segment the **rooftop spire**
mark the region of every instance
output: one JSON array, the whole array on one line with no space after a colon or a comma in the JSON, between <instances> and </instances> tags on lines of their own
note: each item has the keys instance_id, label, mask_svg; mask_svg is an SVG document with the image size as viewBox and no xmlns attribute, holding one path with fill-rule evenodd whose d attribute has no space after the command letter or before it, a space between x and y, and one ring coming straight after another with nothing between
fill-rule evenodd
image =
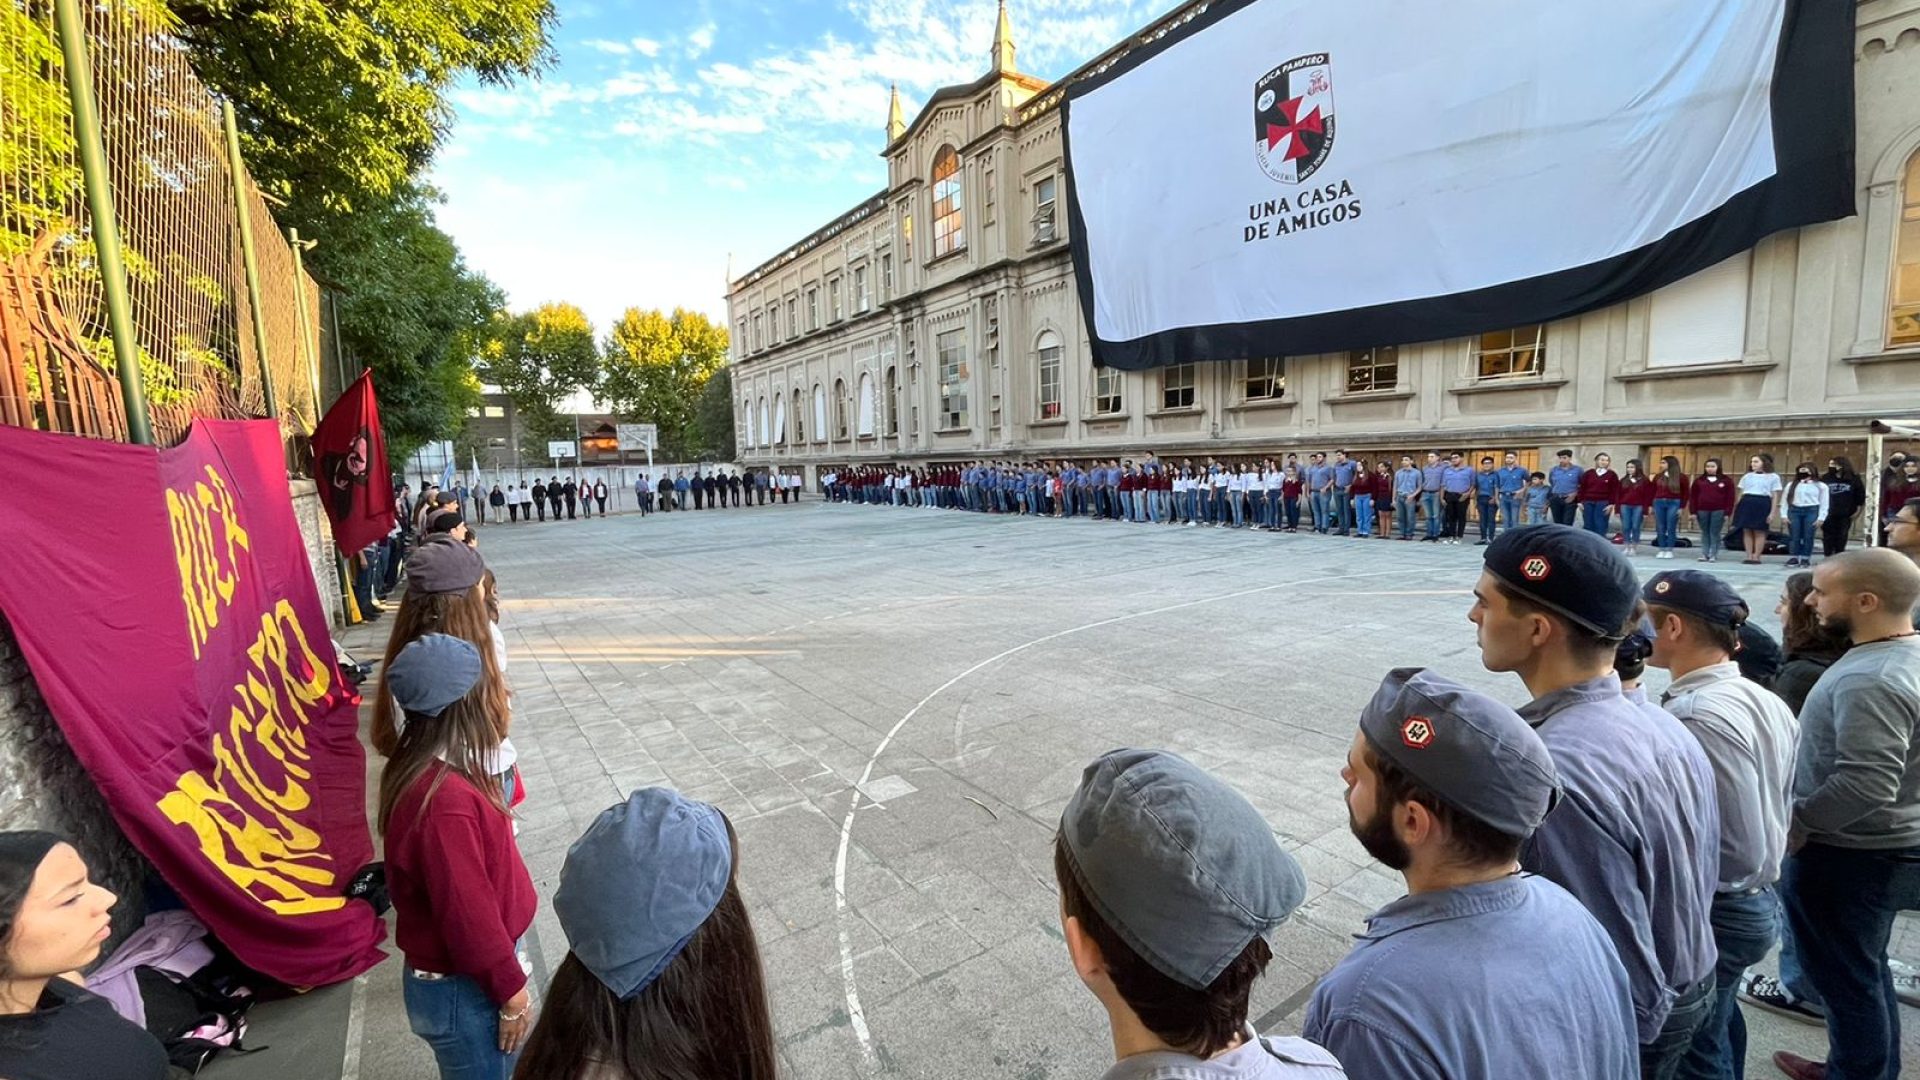
<instances>
[{"instance_id":1,"label":"rooftop spire","mask_svg":"<svg viewBox=\"0 0 1920 1080\"><path fill-rule=\"evenodd\" d=\"M904 118L900 97L898 93L897 84L891 84L890 89L890 99L889 114L887 124L887 138L889 144L893 143L905 132L906 124Z\"/></svg>"},{"instance_id":2,"label":"rooftop spire","mask_svg":"<svg viewBox=\"0 0 1920 1080\"><path fill-rule=\"evenodd\" d=\"M1006 0L999 0L997 23L991 53L991 71L1000 74L1011 74L1015 72L1015 48L1007 8Z\"/></svg>"}]
</instances>

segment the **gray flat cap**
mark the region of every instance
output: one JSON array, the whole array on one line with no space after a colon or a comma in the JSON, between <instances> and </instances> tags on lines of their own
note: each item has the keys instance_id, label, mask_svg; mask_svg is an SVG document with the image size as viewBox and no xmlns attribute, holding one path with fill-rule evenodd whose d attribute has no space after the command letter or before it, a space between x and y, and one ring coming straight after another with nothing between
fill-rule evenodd
<instances>
[{"instance_id":1,"label":"gray flat cap","mask_svg":"<svg viewBox=\"0 0 1920 1080\"><path fill-rule=\"evenodd\" d=\"M1141 958L1172 979L1193 989L1206 989L1254 938L1266 935L1296 909L1305 897L1305 876L1296 861L1282 850L1267 823L1244 796L1179 756L1162 751L1119 748L1090 764L1061 818L1061 834L1078 881L1099 914Z\"/></svg>"},{"instance_id":2,"label":"gray flat cap","mask_svg":"<svg viewBox=\"0 0 1920 1080\"><path fill-rule=\"evenodd\" d=\"M1391 670L1361 716L1360 728L1374 751L1459 810L1506 835L1522 838L1530 836L1557 802L1561 789L1552 757L1535 731L1511 707L1432 672L1413 667Z\"/></svg>"},{"instance_id":3,"label":"gray flat cap","mask_svg":"<svg viewBox=\"0 0 1920 1080\"><path fill-rule=\"evenodd\" d=\"M724 820L717 809L662 787L635 790L626 801L605 809L568 851L552 903L574 954L598 980L622 1000L633 998L660 977L717 907L733 874L733 852Z\"/></svg>"},{"instance_id":4,"label":"gray flat cap","mask_svg":"<svg viewBox=\"0 0 1920 1080\"><path fill-rule=\"evenodd\" d=\"M444 533L436 533L423 540L406 558L408 593L421 594L464 592L479 584L485 572L485 562L478 551Z\"/></svg>"},{"instance_id":5,"label":"gray flat cap","mask_svg":"<svg viewBox=\"0 0 1920 1080\"><path fill-rule=\"evenodd\" d=\"M403 647L386 671L388 690L404 710L429 716L438 716L448 706L466 695L481 678L482 661L477 649L465 639L438 633L424 635Z\"/></svg>"}]
</instances>

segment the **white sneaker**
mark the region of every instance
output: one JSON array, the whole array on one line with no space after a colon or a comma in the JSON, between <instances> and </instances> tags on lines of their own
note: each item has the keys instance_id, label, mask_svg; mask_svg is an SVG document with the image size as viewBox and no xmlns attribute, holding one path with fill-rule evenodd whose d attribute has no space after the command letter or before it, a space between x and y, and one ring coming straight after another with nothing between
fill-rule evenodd
<instances>
[{"instance_id":1,"label":"white sneaker","mask_svg":"<svg viewBox=\"0 0 1920 1080\"><path fill-rule=\"evenodd\" d=\"M1898 1000L1910 1006L1920 1007L1920 970L1909 964L1888 956L1888 962Z\"/></svg>"}]
</instances>

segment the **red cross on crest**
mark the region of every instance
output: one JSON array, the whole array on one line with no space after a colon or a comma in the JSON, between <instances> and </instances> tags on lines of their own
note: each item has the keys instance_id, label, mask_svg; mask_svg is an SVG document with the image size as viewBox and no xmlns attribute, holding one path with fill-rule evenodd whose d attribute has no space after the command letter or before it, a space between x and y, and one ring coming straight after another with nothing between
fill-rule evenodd
<instances>
[{"instance_id":1,"label":"red cross on crest","mask_svg":"<svg viewBox=\"0 0 1920 1080\"><path fill-rule=\"evenodd\" d=\"M1536 555L1526 558L1521 565L1520 570L1522 577L1531 582L1537 582L1545 580L1551 573L1551 562L1543 556Z\"/></svg>"},{"instance_id":2,"label":"red cross on crest","mask_svg":"<svg viewBox=\"0 0 1920 1080\"><path fill-rule=\"evenodd\" d=\"M1280 160L1289 161L1308 156L1311 152L1306 141L1299 137L1306 133L1320 135L1325 133L1320 110L1317 105L1304 116L1298 114L1306 99L1302 97L1282 101L1278 107L1283 123L1268 123L1267 128L1267 146L1270 151L1285 143L1286 147Z\"/></svg>"},{"instance_id":3,"label":"red cross on crest","mask_svg":"<svg viewBox=\"0 0 1920 1080\"><path fill-rule=\"evenodd\" d=\"M1431 745L1435 734L1431 721L1423 716L1415 715L1409 717L1403 722L1401 732L1403 740L1407 746L1416 749L1424 749Z\"/></svg>"}]
</instances>

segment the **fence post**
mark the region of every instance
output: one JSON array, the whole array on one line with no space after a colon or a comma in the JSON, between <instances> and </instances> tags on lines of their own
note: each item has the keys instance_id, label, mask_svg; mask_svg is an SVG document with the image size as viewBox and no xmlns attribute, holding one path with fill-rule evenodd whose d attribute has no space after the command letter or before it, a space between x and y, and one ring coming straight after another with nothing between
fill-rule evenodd
<instances>
[{"instance_id":1,"label":"fence post","mask_svg":"<svg viewBox=\"0 0 1920 1080\"><path fill-rule=\"evenodd\" d=\"M279 414L268 354L268 343L250 211L246 196L246 174L240 151L235 113L231 102L223 103L223 118L230 177L242 250L246 283L249 295L255 344L263 387L263 400L267 415L278 422Z\"/></svg>"},{"instance_id":2,"label":"fence post","mask_svg":"<svg viewBox=\"0 0 1920 1080\"><path fill-rule=\"evenodd\" d=\"M55 0L54 12L62 50L74 132L90 214L94 242L130 442L146 446L153 443L140 363L140 349L134 328L127 281L96 101L84 22L76 0Z\"/></svg>"},{"instance_id":3,"label":"fence post","mask_svg":"<svg viewBox=\"0 0 1920 1080\"><path fill-rule=\"evenodd\" d=\"M288 227L287 233L293 264L293 287L301 351L309 369L314 413L313 424L316 429L322 415L321 387L314 327L309 320L304 293L305 279L302 250L316 242L302 240L296 228ZM342 394L346 388L344 383L341 388Z\"/></svg>"}]
</instances>

